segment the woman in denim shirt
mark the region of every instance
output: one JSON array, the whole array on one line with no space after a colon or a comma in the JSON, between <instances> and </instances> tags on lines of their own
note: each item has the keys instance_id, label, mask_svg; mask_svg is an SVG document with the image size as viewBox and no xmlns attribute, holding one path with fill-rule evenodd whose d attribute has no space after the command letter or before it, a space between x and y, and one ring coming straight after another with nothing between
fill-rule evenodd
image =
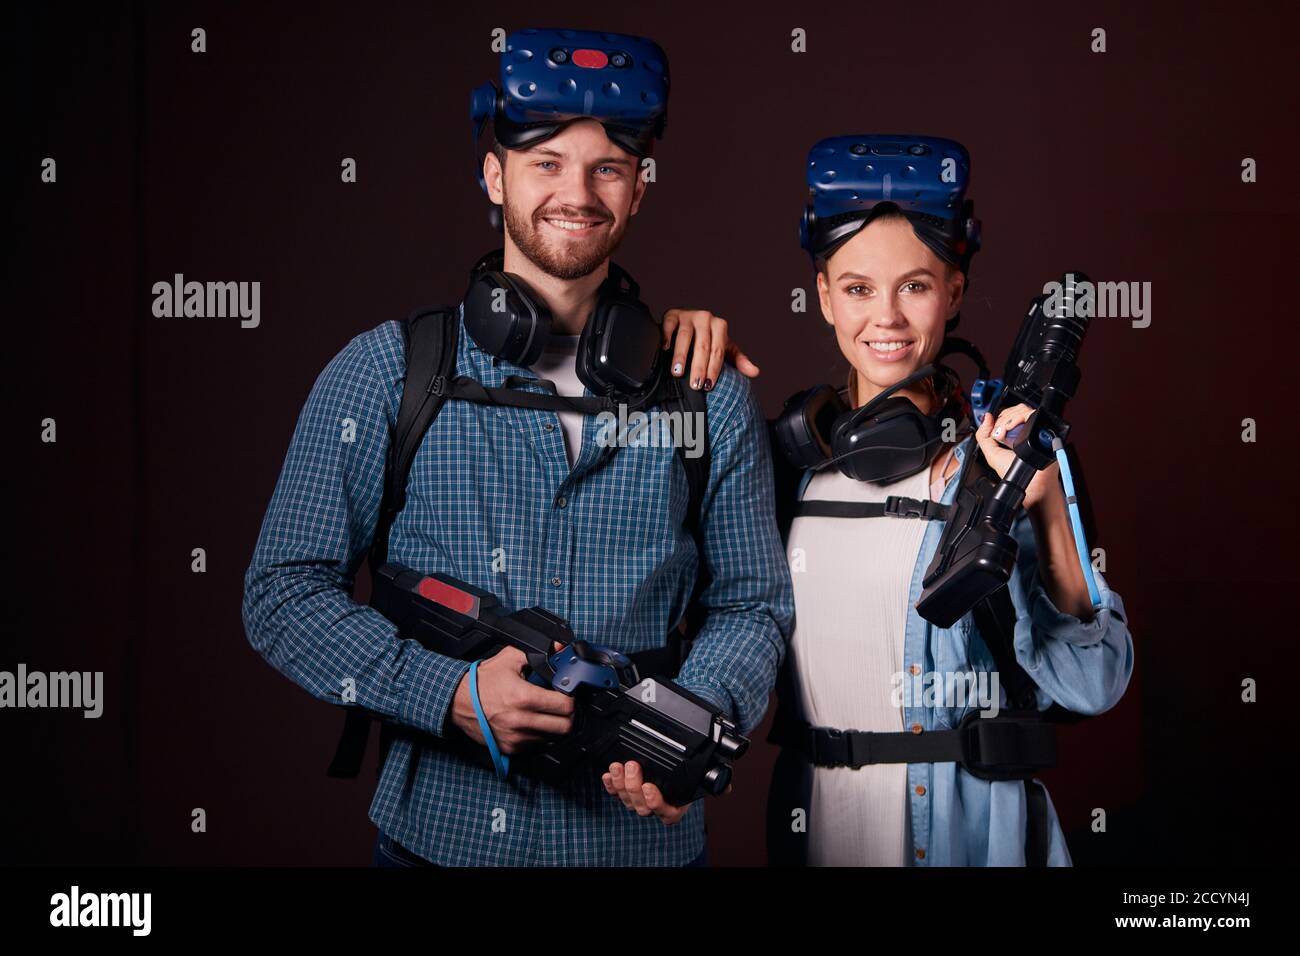
<instances>
[{"instance_id":1,"label":"woman in denim shirt","mask_svg":"<svg viewBox=\"0 0 1300 956\"><path fill-rule=\"evenodd\" d=\"M796 598L795 632L779 686L779 724L921 734L956 727L967 714L993 703L1007 710L1006 693L992 681L997 667L969 612L950 628L938 628L916 613L922 579L942 536L943 521L790 516L797 500L883 501L888 494L953 503L964 465L977 445L998 475L1004 474L1015 454L1000 441L1033 411L1022 404L941 446L923 471L885 484L853 481L832 468L799 473L777 460L778 510L785 528ZM981 779L955 762L814 766L804 746L783 746L769 794L768 849L772 864L851 865L1070 865L1070 856L1053 806L1038 781ZM961 246L942 243L890 202L876 204L860 229L817 260L820 308L850 366L849 404L858 407L939 356L947 328L960 307L966 284ZM1077 554L1057 465L1036 474L1012 529L1020 552L1008 588L1015 615L1014 656L1035 686L1040 711L1055 703L1078 714L1100 714L1120 700L1132 673L1133 651L1122 600L1096 573L1100 604L1094 608ZM950 371L900 391L926 415L963 409L962 388ZM984 692L979 701L948 699L941 687L955 675L963 675ZM938 680L938 699L917 692L925 680Z\"/></svg>"}]
</instances>

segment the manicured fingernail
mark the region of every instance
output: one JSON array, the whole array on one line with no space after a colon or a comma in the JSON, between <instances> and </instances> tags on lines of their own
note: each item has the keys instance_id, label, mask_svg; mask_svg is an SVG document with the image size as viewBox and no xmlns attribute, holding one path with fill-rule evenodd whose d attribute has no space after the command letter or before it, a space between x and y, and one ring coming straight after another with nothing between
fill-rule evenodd
<instances>
[{"instance_id":1,"label":"manicured fingernail","mask_svg":"<svg viewBox=\"0 0 1300 956\"><path fill-rule=\"evenodd\" d=\"M676 376L677 375L681 375L683 370L683 363L675 363L672 368L672 374Z\"/></svg>"},{"instance_id":2,"label":"manicured fingernail","mask_svg":"<svg viewBox=\"0 0 1300 956\"><path fill-rule=\"evenodd\" d=\"M705 378L703 385L703 390L707 391L711 390L713 383L711 379Z\"/></svg>"},{"instance_id":3,"label":"manicured fingernail","mask_svg":"<svg viewBox=\"0 0 1300 956\"><path fill-rule=\"evenodd\" d=\"M690 383L690 388L699 390L700 385L700 378L693 378Z\"/></svg>"},{"instance_id":4,"label":"manicured fingernail","mask_svg":"<svg viewBox=\"0 0 1300 956\"><path fill-rule=\"evenodd\" d=\"M1002 433L1001 427L997 427L999 428L994 429L993 434L994 437L1000 437Z\"/></svg>"}]
</instances>

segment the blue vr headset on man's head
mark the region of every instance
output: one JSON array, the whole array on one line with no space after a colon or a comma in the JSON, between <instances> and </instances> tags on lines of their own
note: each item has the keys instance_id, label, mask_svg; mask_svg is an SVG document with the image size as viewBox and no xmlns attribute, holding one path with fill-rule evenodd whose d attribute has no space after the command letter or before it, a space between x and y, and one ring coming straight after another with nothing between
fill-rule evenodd
<instances>
[{"instance_id":1,"label":"blue vr headset on man's head","mask_svg":"<svg viewBox=\"0 0 1300 956\"><path fill-rule=\"evenodd\" d=\"M509 33L501 60L500 88L489 82L472 91L470 111L477 159L477 142L488 119L493 119L495 139L508 149L526 148L554 136L567 122L590 117L602 123L611 141L640 158L648 154L654 138L662 138L666 122L669 76L666 55L658 43L629 35L592 31L525 29ZM486 190L480 165L477 174L481 186Z\"/></svg>"},{"instance_id":2,"label":"blue vr headset on man's head","mask_svg":"<svg viewBox=\"0 0 1300 956\"><path fill-rule=\"evenodd\" d=\"M807 166L809 201L800 224L800 244L816 261L827 257L886 208L898 208L910 221L918 238L943 259L966 271L980 244L980 224L973 214L973 202L963 199L969 180L970 163L968 151L959 143L943 138L907 135L849 135L823 139L810 149Z\"/></svg>"}]
</instances>

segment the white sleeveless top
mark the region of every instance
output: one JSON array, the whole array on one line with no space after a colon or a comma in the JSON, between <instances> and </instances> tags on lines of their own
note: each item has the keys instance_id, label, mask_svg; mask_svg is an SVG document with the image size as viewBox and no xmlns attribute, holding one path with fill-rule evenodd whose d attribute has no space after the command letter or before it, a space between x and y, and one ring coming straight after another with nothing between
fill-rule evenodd
<instances>
[{"instance_id":1,"label":"white sleeveless top","mask_svg":"<svg viewBox=\"0 0 1300 956\"><path fill-rule=\"evenodd\" d=\"M802 715L811 725L868 731L895 732L904 730L901 701L894 700L896 677L914 662L902 660L910 584L928 521L918 519L798 517L791 526L788 544L797 613L789 652ZM906 763L813 769L812 804L807 810L809 865L898 866L906 864L908 815ZM938 500L944 489L942 477L931 490L928 467L914 475L886 485L856 481L830 467L812 477L801 499L878 502L891 495Z\"/></svg>"}]
</instances>

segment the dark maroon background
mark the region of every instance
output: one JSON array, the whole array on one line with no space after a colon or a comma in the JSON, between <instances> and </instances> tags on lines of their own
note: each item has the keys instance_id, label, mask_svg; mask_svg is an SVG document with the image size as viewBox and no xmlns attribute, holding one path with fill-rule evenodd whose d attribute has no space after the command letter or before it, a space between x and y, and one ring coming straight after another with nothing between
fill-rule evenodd
<instances>
[{"instance_id":1,"label":"dark maroon background","mask_svg":"<svg viewBox=\"0 0 1300 956\"><path fill-rule=\"evenodd\" d=\"M240 619L241 581L299 409L321 368L353 335L420 305L456 299L471 261L494 241L471 170L467 91L497 73L488 31L553 20L535 4L490 4L462 14L434 4L330 4L314 14L260 4L209 4L8 10L6 184L14 183L7 281L7 478L15 569L6 598L0 668L105 671L106 714L95 722L65 711L3 711L5 828L0 853L27 862L362 864L369 862L374 761L354 783L323 777L341 715L290 684L249 648ZM1083 353L1084 385L1071 411L1108 557L1108 580L1125 598L1139 661L1128 695L1113 712L1066 731L1060 769L1046 775L1078 862L1282 862L1278 836L1292 830L1277 771L1293 761L1287 694L1297 572L1292 498L1297 154L1294 15L1222 5L1092 3L1072 9L920 4L737 6L596 4L563 25L649 34L669 51L675 91L657 179L620 255L656 306L703 305L722 315L764 370L756 388L769 415L797 388L845 374L833 338L818 316L790 314L790 290L812 280L796 238L805 150L819 137L850 131L925 132L960 139L973 154L973 196L986 226L962 328L1000 366L1029 297L1068 267L1100 279L1153 282L1152 326L1099 318ZM771 757L761 730L731 797L709 805L713 862L762 863L761 815ZM150 286L179 272L193 279L262 282L262 327L244 331L235 319L155 319ZM42 157L57 158L58 185L38 182ZM358 160L359 184L339 183L340 160ZM1108 833L1087 830L1091 808L1107 808ZM57 419L58 444L39 443L39 421ZM791 28L807 29L809 53L789 52ZM208 53L189 53L193 26L207 29ZM1110 51L1091 54L1089 32L1105 27ZM207 549L208 573L190 573L191 548ZM1244 677L1260 681L1258 704L1239 700ZM1259 183L1241 183L1240 161L1258 160ZM208 833L190 833L193 807L207 809ZM1242 418L1258 420L1258 443L1240 441Z\"/></svg>"}]
</instances>

